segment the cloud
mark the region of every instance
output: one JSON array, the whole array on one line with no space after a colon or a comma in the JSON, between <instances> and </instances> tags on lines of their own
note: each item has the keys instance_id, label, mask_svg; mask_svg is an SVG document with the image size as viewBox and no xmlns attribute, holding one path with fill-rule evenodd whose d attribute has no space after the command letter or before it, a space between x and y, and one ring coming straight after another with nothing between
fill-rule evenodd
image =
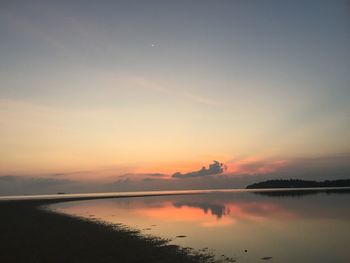
<instances>
[{"instance_id":1,"label":"cloud","mask_svg":"<svg viewBox=\"0 0 350 263\"><path fill-rule=\"evenodd\" d=\"M218 106L222 105L222 102L217 101L210 97L205 97L199 94L195 94L187 92L183 92L178 89L174 88L167 87L166 85L163 85L150 81L147 79L140 77L134 77L130 79L130 80L139 87L163 94L169 96L174 97L174 96L190 101L194 103L210 106Z\"/></svg>"},{"instance_id":2,"label":"cloud","mask_svg":"<svg viewBox=\"0 0 350 263\"><path fill-rule=\"evenodd\" d=\"M332 156L324 156L312 158L297 158L290 161L288 165L281 167L277 172L277 173L286 177L302 179L319 180L325 180L340 179L349 178L350 174L350 154L339 154Z\"/></svg>"},{"instance_id":3,"label":"cloud","mask_svg":"<svg viewBox=\"0 0 350 263\"><path fill-rule=\"evenodd\" d=\"M160 173L150 173L152 174L147 174L147 176L154 177L158 177L156 178L162 177L166 177L167 175Z\"/></svg>"},{"instance_id":4,"label":"cloud","mask_svg":"<svg viewBox=\"0 0 350 263\"><path fill-rule=\"evenodd\" d=\"M55 176L53 177L60 176L64 176L67 174L63 173L51 173L53 174L49 174L49 176Z\"/></svg>"},{"instance_id":5,"label":"cloud","mask_svg":"<svg viewBox=\"0 0 350 263\"><path fill-rule=\"evenodd\" d=\"M142 180L145 182L152 182L158 180L155 178L147 177Z\"/></svg>"},{"instance_id":6,"label":"cloud","mask_svg":"<svg viewBox=\"0 0 350 263\"><path fill-rule=\"evenodd\" d=\"M132 174L127 174L130 176L145 177L145 176L147 177L160 178L167 177L168 175L160 173L136 173Z\"/></svg>"},{"instance_id":7,"label":"cloud","mask_svg":"<svg viewBox=\"0 0 350 263\"><path fill-rule=\"evenodd\" d=\"M76 186L76 182L66 179L60 179L40 177L39 178L24 176L6 175L4 176L0 176L0 195L27 194L51 194L59 192L65 192L68 190L73 190Z\"/></svg>"},{"instance_id":8,"label":"cloud","mask_svg":"<svg viewBox=\"0 0 350 263\"><path fill-rule=\"evenodd\" d=\"M17 178L17 176L7 175L3 176L0 176L0 182L12 182L16 180Z\"/></svg>"},{"instance_id":9,"label":"cloud","mask_svg":"<svg viewBox=\"0 0 350 263\"><path fill-rule=\"evenodd\" d=\"M65 172L61 172L51 173L47 175L49 176L58 177L67 176L74 175L78 175L92 173L93 171L86 170L82 170L82 171Z\"/></svg>"},{"instance_id":10,"label":"cloud","mask_svg":"<svg viewBox=\"0 0 350 263\"><path fill-rule=\"evenodd\" d=\"M185 178L200 177L204 176L213 175L222 174L224 170L223 165L224 164L217 162L219 161L213 161L213 164L210 164L208 169L204 167L203 166L200 170L187 173L183 174L179 172L176 173L171 176L174 178Z\"/></svg>"},{"instance_id":11,"label":"cloud","mask_svg":"<svg viewBox=\"0 0 350 263\"><path fill-rule=\"evenodd\" d=\"M146 178L160 179L170 176L165 174L159 173L126 173L118 176L117 177L117 181L127 179L131 179L134 181L140 181L145 179Z\"/></svg>"},{"instance_id":12,"label":"cloud","mask_svg":"<svg viewBox=\"0 0 350 263\"><path fill-rule=\"evenodd\" d=\"M262 159L258 160L253 158L233 161L228 163L229 168L225 175L234 177L237 176L270 176L274 178L291 178L315 180L340 179L349 177L350 173L350 154L337 154L339 155L328 156L282 159Z\"/></svg>"},{"instance_id":13,"label":"cloud","mask_svg":"<svg viewBox=\"0 0 350 263\"><path fill-rule=\"evenodd\" d=\"M36 177L29 175L13 175L5 174L0 177L0 195L43 194L53 194L59 192L73 193L92 192L111 192L167 190L215 189L243 188L250 184L262 181L274 179L287 179L328 180L349 178L350 172L350 154L338 154L340 155L327 156L312 158L298 158L286 160L277 160L269 159L261 160L253 159L237 160L228 164L231 170L226 170L223 164L215 161L207 168L203 168L197 171L186 173L177 173L170 175L159 173L125 173L119 176L114 176L111 181L105 181L99 180L90 181L83 178L74 178L50 174L40 177ZM220 176L211 176L220 174Z\"/></svg>"},{"instance_id":14,"label":"cloud","mask_svg":"<svg viewBox=\"0 0 350 263\"><path fill-rule=\"evenodd\" d=\"M256 175L271 174L277 171L278 171L284 167L289 165L289 161L285 160L280 160L266 159L262 160L248 159L244 160L243 158L243 160L239 160L231 163L228 163L228 174L249 175Z\"/></svg>"}]
</instances>

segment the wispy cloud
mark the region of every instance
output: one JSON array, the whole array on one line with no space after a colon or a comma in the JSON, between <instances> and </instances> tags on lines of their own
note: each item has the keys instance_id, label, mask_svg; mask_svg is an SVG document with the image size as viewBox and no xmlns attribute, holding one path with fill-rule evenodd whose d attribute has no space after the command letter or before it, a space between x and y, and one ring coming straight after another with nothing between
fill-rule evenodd
<instances>
[{"instance_id":1,"label":"wispy cloud","mask_svg":"<svg viewBox=\"0 0 350 263\"><path fill-rule=\"evenodd\" d=\"M192 102L209 106L218 106L222 105L222 103L212 98L208 98L201 95L192 93L185 91L181 91L180 89L170 88L165 85L160 84L141 77L132 77L134 78L130 78L131 83L132 83L138 87L145 89L151 90L155 92L161 93L165 95L178 97Z\"/></svg>"},{"instance_id":2,"label":"wispy cloud","mask_svg":"<svg viewBox=\"0 0 350 263\"><path fill-rule=\"evenodd\" d=\"M60 172L52 173L48 174L48 176L57 177L61 177L75 175L88 174L93 173L93 171L87 170L83 170L81 171L64 172Z\"/></svg>"},{"instance_id":3,"label":"wispy cloud","mask_svg":"<svg viewBox=\"0 0 350 263\"><path fill-rule=\"evenodd\" d=\"M126 174L119 175L116 177L119 182L127 180L131 180L136 182L140 181L155 180L169 179L169 175L161 173L124 173Z\"/></svg>"},{"instance_id":4,"label":"wispy cloud","mask_svg":"<svg viewBox=\"0 0 350 263\"><path fill-rule=\"evenodd\" d=\"M261 159L253 157L249 157L251 158L247 158L235 160L227 163L227 174L231 174L232 175L236 174L240 175L244 174L246 175L250 175L265 174L272 173L287 165L288 165L289 161L288 160L280 159Z\"/></svg>"},{"instance_id":5,"label":"wispy cloud","mask_svg":"<svg viewBox=\"0 0 350 263\"><path fill-rule=\"evenodd\" d=\"M250 157L252 158L238 159L226 163L228 167L226 174L231 176L254 175L268 175L276 177L301 178L305 178L318 180L342 178L348 177L350 172L350 154L340 154L336 155L330 156L310 157L298 158L278 159L270 158L267 159Z\"/></svg>"}]
</instances>

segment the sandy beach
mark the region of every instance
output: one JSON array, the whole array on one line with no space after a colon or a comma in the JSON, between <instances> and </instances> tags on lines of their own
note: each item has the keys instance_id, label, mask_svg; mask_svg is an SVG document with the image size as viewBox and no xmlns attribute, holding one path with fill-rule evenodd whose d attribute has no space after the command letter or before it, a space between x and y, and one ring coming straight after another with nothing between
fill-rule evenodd
<instances>
[{"instance_id":1,"label":"sandy beach","mask_svg":"<svg viewBox=\"0 0 350 263\"><path fill-rule=\"evenodd\" d=\"M70 200L53 199L49 200L0 201L0 244L1 248L0 259L1 263L24 262L28 263L55 262L119 262L123 263L134 262L181 262L186 263L203 262L214 262L212 256L198 253L173 245L168 245L166 240L153 237L142 236L139 232L121 227L101 223L56 213L40 208L46 205Z\"/></svg>"}]
</instances>

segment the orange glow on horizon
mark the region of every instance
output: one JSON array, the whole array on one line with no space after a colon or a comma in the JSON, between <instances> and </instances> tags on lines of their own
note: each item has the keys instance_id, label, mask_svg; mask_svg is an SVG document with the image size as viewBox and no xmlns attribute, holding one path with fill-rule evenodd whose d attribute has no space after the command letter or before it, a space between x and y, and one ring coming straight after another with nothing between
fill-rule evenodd
<instances>
[{"instance_id":1,"label":"orange glow on horizon","mask_svg":"<svg viewBox=\"0 0 350 263\"><path fill-rule=\"evenodd\" d=\"M224 159L214 158L208 158L204 160L200 159L196 159L189 161L168 162L153 164L138 168L133 171L136 173L146 174L149 173L159 173L166 174L170 176L175 173L178 172L185 173L200 170L203 166L207 167L209 163L211 163L213 159L218 159L218 161L223 162L225 165L225 161Z\"/></svg>"},{"instance_id":2,"label":"orange glow on horizon","mask_svg":"<svg viewBox=\"0 0 350 263\"><path fill-rule=\"evenodd\" d=\"M265 174L274 172L288 164L288 160L267 160L263 158L254 157L251 157L247 158L227 163L226 165L227 169L224 174L234 174L232 175L238 174L242 175L242 174L246 175Z\"/></svg>"}]
</instances>

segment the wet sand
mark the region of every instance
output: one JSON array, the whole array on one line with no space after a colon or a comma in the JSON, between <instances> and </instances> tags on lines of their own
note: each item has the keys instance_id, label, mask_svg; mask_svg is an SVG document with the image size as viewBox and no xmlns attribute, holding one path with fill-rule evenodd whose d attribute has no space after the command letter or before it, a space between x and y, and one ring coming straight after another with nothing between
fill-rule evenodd
<instances>
[{"instance_id":1,"label":"wet sand","mask_svg":"<svg viewBox=\"0 0 350 263\"><path fill-rule=\"evenodd\" d=\"M72 199L53 199L49 200L0 201L0 262L5 263L23 262L30 263L80 262L84 263L95 262L113 262L123 263L136 262L159 263L175 262L190 263L199 262L206 263L215 261L211 255L196 252L191 250L168 244L166 240L154 237L147 237L142 235L137 231L113 225L109 225L84 219L56 213L42 208L43 206L59 202L72 201Z\"/></svg>"}]
</instances>

